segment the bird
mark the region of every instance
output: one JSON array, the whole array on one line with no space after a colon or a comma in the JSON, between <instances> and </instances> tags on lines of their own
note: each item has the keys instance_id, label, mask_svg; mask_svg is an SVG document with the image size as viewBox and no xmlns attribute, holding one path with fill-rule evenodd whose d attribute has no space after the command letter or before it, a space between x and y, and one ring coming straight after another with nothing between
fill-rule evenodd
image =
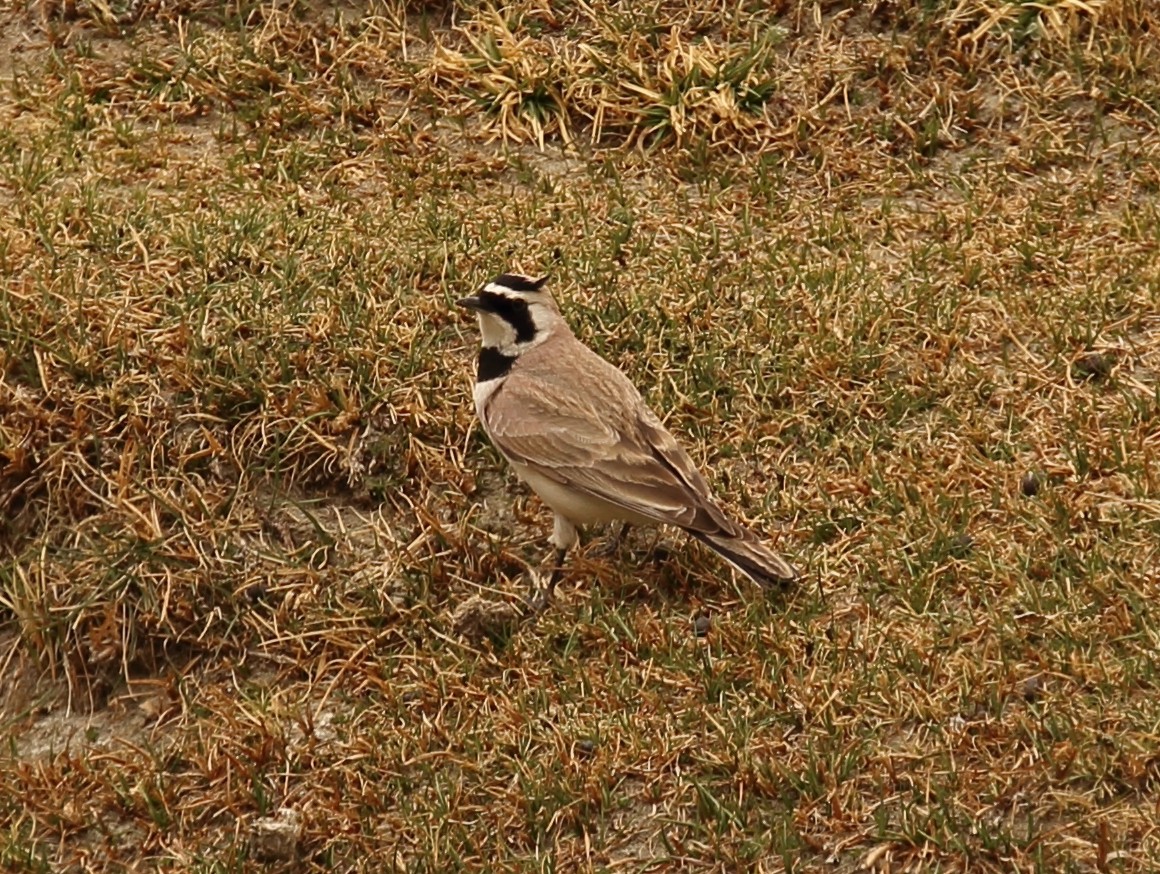
<instances>
[{"instance_id":1,"label":"bird","mask_svg":"<svg viewBox=\"0 0 1160 874\"><path fill-rule=\"evenodd\" d=\"M529 603L538 611L551 602L568 550L577 543L581 526L619 521L627 525L669 525L685 530L761 586L783 588L800 577L796 568L766 545L756 533L727 515L716 502L705 478L626 375L576 338L546 286L548 278L505 272L483 285L476 294L455 301L458 306L476 313L481 339L472 397L483 430L520 479L532 489L555 516L550 542L556 551L554 567L546 587L534 592Z\"/></svg>"}]
</instances>

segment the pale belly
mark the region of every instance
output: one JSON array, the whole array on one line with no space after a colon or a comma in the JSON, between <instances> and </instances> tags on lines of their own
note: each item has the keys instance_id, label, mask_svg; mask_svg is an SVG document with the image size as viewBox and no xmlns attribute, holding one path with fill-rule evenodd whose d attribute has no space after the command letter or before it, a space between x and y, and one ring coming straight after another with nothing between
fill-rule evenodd
<instances>
[{"instance_id":1,"label":"pale belly","mask_svg":"<svg viewBox=\"0 0 1160 874\"><path fill-rule=\"evenodd\" d=\"M657 524L656 520L632 512L596 497L572 490L524 465L512 462L512 466L519 477L531 487L544 503L556 513L577 525L582 525L620 520L637 525Z\"/></svg>"}]
</instances>

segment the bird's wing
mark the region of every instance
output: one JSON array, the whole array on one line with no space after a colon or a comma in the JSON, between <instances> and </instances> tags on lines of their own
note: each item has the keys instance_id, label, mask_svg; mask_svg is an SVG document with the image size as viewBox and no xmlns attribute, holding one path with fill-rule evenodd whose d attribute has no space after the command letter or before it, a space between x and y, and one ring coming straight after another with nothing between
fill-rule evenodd
<instances>
[{"instance_id":1,"label":"bird's wing","mask_svg":"<svg viewBox=\"0 0 1160 874\"><path fill-rule=\"evenodd\" d=\"M528 362L518 362L504 385L495 392L482 413L486 429L501 452L511 460L525 464L556 481L650 519L705 534L731 533L736 526L715 506L706 483L688 455L639 396L634 386L620 371L577 343L569 352L582 358L583 367L527 367Z\"/></svg>"}]
</instances>

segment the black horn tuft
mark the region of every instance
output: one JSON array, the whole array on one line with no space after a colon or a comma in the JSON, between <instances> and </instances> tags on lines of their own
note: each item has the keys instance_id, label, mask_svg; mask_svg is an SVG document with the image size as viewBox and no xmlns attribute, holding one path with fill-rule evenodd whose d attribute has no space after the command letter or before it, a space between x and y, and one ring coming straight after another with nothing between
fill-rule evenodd
<instances>
[{"instance_id":1,"label":"black horn tuft","mask_svg":"<svg viewBox=\"0 0 1160 874\"><path fill-rule=\"evenodd\" d=\"M504 273L492 280L493 284L519 292L535 292L540 290L548 280L547 275L537 278L516 274Z\"/></svg>"}]
</instances>

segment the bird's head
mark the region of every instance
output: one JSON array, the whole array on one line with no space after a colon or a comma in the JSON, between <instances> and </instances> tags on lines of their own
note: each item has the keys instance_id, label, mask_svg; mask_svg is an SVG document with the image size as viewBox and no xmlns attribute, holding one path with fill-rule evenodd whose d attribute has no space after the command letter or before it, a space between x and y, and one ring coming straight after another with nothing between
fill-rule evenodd
<instances>
[{"instance_id":1,"label":"bird's head","mask_svg":"<svg viewBox=\"0 0 1160 874\"><path fill-rule=\"evenodd\" d=\"M515 356L543 341L554 326L560 322L559 311L550 293L544 288L548 276L535 278L519 274L504 273L487 282L475 295L457 301L458 306L476 311L479 319L483 346L496 349L508 356Z\"/></svg>"}]
</instances>

